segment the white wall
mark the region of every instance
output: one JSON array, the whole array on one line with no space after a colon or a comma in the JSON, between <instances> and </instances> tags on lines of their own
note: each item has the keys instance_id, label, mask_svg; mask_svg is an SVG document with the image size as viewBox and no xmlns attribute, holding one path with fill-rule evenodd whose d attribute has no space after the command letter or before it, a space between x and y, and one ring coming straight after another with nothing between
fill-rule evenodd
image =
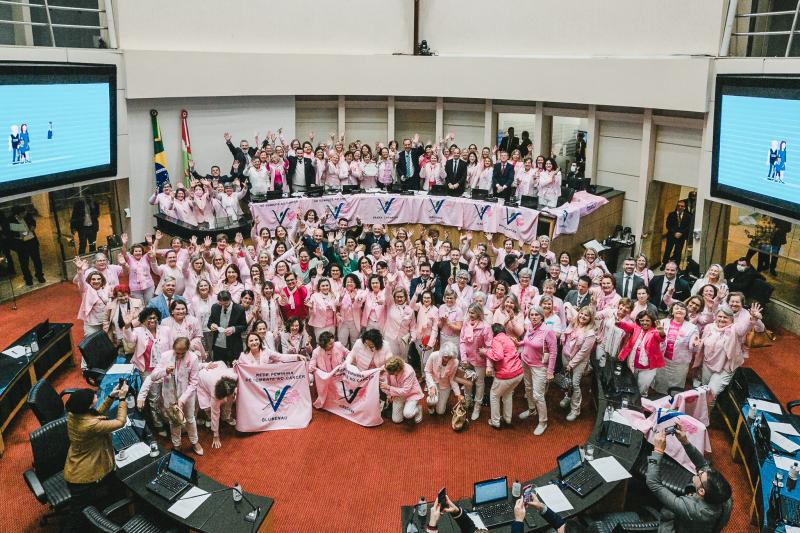
<instances>
[{"instance_id":1,"label":"white wall","mask_svg":"<svg viewBox=\"0 0 800 533\"><path fill-rule=\"evenodd\" d=\"M386 107L380 108L353 108L347 107L345 113L345 143L349 143L360 139L363 143L374 145L376 141L387 142L387 134L388 116Z\"/></svg>"},{"instance_id":2,"label":"white wall","mask_svg":"<svg viewBox=\"0 0 800 533\"><path fill-rule=\"evenodd\" d=\"M452 132L455 136L455 140L453 142L463 149L471 144L475 144L481 148L483 144L485 124L485 119L484 112L478 111L449 110L445 107L443 117L443 131L445 135Z\"/></svg>"},{"instance_id":3,"label":"white wall","mask_svg":"<svg viewBox=\"0 0 800 533\"><path fill-rule=\"evenodd\" d=\"M206 174L213 163L219 165L225 174L229 171L232 158L223 138L223 133L227 131L233 135L232 142L236 145L242 137L251 141L256 130L263 134L268 129L275 131L282 126L288 142L294 135L294 97L251 97L247 98L132 100L128 102L128 121L131 170L130 188L132 217L131 226L132 239L141 240L146 231L152 231L153 221L153 210L146 200L154 190L153 143L149 109L157 110L171 180L174 184L182 179L181 160L180 110L185 109L189 112L188 123L194 161L199 173Z\"/></svg>"},{"instance_id":4,"label":"white wall","mask_svg":"<svg viewBox=\"0 0 800 533\"><path fill-rule=\"evenodd\" d=\"M633 227L636 234L636 226L635 219L640 182L640 163L642 136L642 125L638 123L600 121L600 133L597 166L597 184L612 187L625 192L625 198L623 210L623 226Z\"/></svg>"},{"instance_id":5,"label":"white wall","mask_svg":"<svg viewBox=\"0 0 800 533\"><path fill-rule=\"evenodd\" d=\"M702 137L702 130L667 126L658 126L656 134L656 143L653 173L653 179L665 182L691 187L697 187L700 168L700 164Z\"/></svg>"},{"instance_id":6,"label":"white wall","mask_svg":"<svg viewBox=\"0 0 800 533\"><path fill-rule=\"evenodd\" d=\"M338 113L336 108L304 107L297 106L295 110L296 137L303 141L307 140L309 133L314 132L315 136L314 144L329 139L329 132L338 132Z\"/></svg>"},{"instance_id":7,"label":"white wall","mask_svg":"<svg viewBox=\"0 0 800 533\"><path fill-rule=\"evenodd\" d=\"M394 137L400 144L404 138L412 138L415 132L420 134L420 143L428 143L435 144L439 141L435 138L435 131L436 113L434 109L404 109L400 108L395 110L395 133Z\"/></svg>"},{"instance_id":8,"label":"white wall","mask_svg":"<svg viewBox=\"0 0 800 533\"><path fill-rule=\"evenodd\" d=\"M441 55L484 56L529 56L568 55L587 56L716 55L719 50L726 0L616 0L567 2L561 0L424 0L420 3L420 39L426 39L432 50Z\"/></svg>"}]
</instances>

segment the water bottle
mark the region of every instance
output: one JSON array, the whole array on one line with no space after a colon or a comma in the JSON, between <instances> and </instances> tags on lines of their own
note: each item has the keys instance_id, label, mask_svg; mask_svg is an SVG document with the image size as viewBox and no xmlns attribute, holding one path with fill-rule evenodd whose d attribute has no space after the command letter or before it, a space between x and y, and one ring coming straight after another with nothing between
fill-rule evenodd
<instances>
[{"instance_id":1,"label":"water bottle","mask_svg":"<svg viewBox=\"0 0 800 533\"><path fill-rule=\"evenodd\" d=\"M418 504L417 505L417 514L421 517L425 517L427 514L428 509L426 500L424 496L421 496L421 497Z\"/></svg>"},{"instance_id":2,"label":"water bottle","mask_svg":"<svg viewBox=\"0 0 800 533\"><path fill-rule=\"evenodd\" d=\"M242 489L241 485L237 482L236 484L235 482L232 492L232 496L233 500L235 503L239 503L242 499L243 498L242 493Z\"/></svg>"},{"instance_id":3,"label":"water bottle","mask_svg":"<svg viewBox=\"0 0 800 533\"><path fill-rule=\"evenodd\" d=\"M152 457L158 457L159 453L159 450L158 445L154 440L150 445L150 451L149 456Z\"/></svg>"},{"instance_id":4,"label":"water bottle","mask_svg":"<svg viewBox=\"0 0 800 533\"><path fill-rule=\"evenodd\" d=\"M128 410L133 410L135 407L135 401L133 396L129 391L129 393L126 397L126 403Z\"/></svg>"},{"instance_id":5,"label":"water bottle","mask_svg":"<svg viewBox=\"0 0 800 533\"><path fill-rule=\"evenodd\" d=\"M797 483L798 477L800 473L800 469L797 462L796 462L791 465L788 474L787 487L789 491L793 491Z\"/></svg>"},{"instance_id":6,"label":"water bottle","mask_svg":"<svg viewBox=\"0 0 800 533\"><path fill-rule=\"evenodd\" d=\"M38 339L38 336L36 332L35 331L32 335L31 343L30 344L31 350L34 354L35 353L39 351Z\"/></svg>"},{"instance_id":7,"label":"water bottle","mask_svg":"<svg viewBox=\"0 0 800 533\"><path fill-rule=\"evenodd\" d=\"M614 410L612 405L608 405L605 410L604 419L604 421L609 421L613 419L613 414Z\"/></svg>"},{"instance_id":8,"label":"water bottle","mask_svg":"<svg viewBox=\"0 0 800 533\"><path fill-rule=\"evenodd\" d=\"M757 419L758 415L758 410L755 403L752 403L748 412L748 418L749 422L753 422Z\"/></svg>"},{"instance_id":9,"label":"water bottle","mask_svg":"<svg viewBox=\"0 0 800 533\"><path fill-rule=\"evenodd\" d=\"M515 498L519 498L521 494L521 485L519 481L520 480L515 479L512 484L512 496Z\"/></svg>"}]
</instances>

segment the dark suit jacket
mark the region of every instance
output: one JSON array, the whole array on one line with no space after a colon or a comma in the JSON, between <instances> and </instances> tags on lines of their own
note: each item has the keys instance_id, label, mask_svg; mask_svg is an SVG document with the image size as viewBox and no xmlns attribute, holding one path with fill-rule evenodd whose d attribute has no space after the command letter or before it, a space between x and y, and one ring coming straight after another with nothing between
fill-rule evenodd
<instances>
[{"instance_id":1,"label":"dark suit jacket","mask_svg":"<svg viewBox=\"0 0 800 533\"><path fill-rule=\"evenodd\" d=\"M211 181L215 178L210 174L204 176L200 174L196 171L192 171L192 176L198 180L205 179ZM217 179L219 183L225 183L232 182L235 176L221 175Z\"/></svg>"},{"instance_id":2,"label":"dark suit jacket","mask_svg":"<svg viewBox=\"0 0 800 533\"><path fill-rule=\"evenodd\" d=\"M542 281L547 277L547 265L543 256L539 256L538 266L535 261L531 262L531 254L526 254L519 262L519 268L518 272L524 268L529 268L533 270L533 275L532 284L538 287L540 286Z\"/></svg>"},{"instance_id":3,"label":"dark suit jacket","mask_svg":"<svg viewBox=\"0 0 800 533\"><path fill-rule=\"evenodd\" d=\"M663 303L661 295L665 278L664 274L656 276L650 281L649 288L651 294L649 300L660 310L664 310L667 308ZM683 301L690 297L690 288L688 282L681 278L676 277L674 286L675 290L672 296L673 301Z\"/></svg>"},{"instance_id":4,"label":"dark suit jacket","mask_svg":"<svg viewBox=\"0 0 800 533\"><path fill-rule=\"evenodd\" d=\"M424 153L424 149L422 146L412 147L410 152L412 167L412 178L419 179L420 177L420 170L419 159ZM397 155L398 159L396 166L396 172L398 177L401 181L405 181L407 176L406 159L406 155L405 150L401 150Z\"/></svg>"},{"instance_id":5,"label":"dark suit jacket","mask_svg":"<svg viewBox=\"0 0 800 533\"><path fill-rule=\"evenodd\" d=\"M414 295L418 285L423 282L422 278L418 276L414 278L410 281L409 294L410 297ZM433 275L428 279L435 281L435 277ZM431 290L433 291L435 287L431 286ZM421 291L420 294L421 297Z\"/></svg>"},{"instance_id":6,"label":"dark suit jacket","mask_svg":"<svg viewBox=\"0 0 800 533\"><path fill-rule=\"evenodd\" d=\"M304 163L306 188L315 185L315 171L312 160L309 158L302 157ZM295 156L288 156L289 166L287 173L290 188L294 182L294 176L297 166L299 157Z\"/></svg>"},{"instance_id":7,"label":"dark suit jacket","mask_svg":"<svg viewBox=\"0 0 800 533\"><path fill-rule=\"evenodd\" d=\"M76 231L80 228L84 227L84 219L86 212L86 207L88 203L90 213L89 214L92 224L93 230L98 231L99 206L93 199L87 199L85 203L83 199L79 199L74 204L71 216L70 227L71 231Z\"/></svg>"},{"instance_id":8,"label":"dark suit jacket","mask_svg":"<svg viewBox=\"0 0 800 533\"><path fill-rule=\"evenodd\" d=\"M379 240L375 237L374 233L370 232L365 235L361 241L365 246L365 254L369 255L372 245L377 242L381 245L384 254L388 250L390 246L390 242L385 234L381 235Z\"/></svg>"},{"instance_id":9,"label":"dark suit jacket","mask_svg":"<svg viewBox=\"0 0 800 533\"><path fill-rule=\"evenodd\" d=\"M666 223L667 232L670 236L679 231L682 235L681 240L685 240L691 230L692 222L692 216L686 211L684 211L680 222L678 220L678 215L677 211L673 211L668 215Z\"/></svg>"},{"instance_id":10,"label":"dark suit jacket","mask_svg":"<svg viewBox=\"0 0 800 533\"><path fill-rule=\"evenodd\" d=\"M231 141L226 141L226 144L233 156L239 163L239 168L242 172L247 166L247 159L244 152L238 146L234 146ZM250 146L248 149L248 153L251 158L255 155L256 151L257 151L255 147ZM231 174L234 174L233 168L231 168Z\"/></svg>"},{"instance_id":11,"label":"dark suit jacket","mask_svg":"<svg viewBox=\"0 0 800 533\"><path fill-rule=\"evenodd\" d=\"M528 138L529 139L521 139L519 144L519 148L522 158L530 154L531 149L532 145L532 141Z\"/></svg>"},{"instance_id":12,"label":"dark suit jacket","mask_svg":"<svg viewBox=\"0 0 800 533\"><path fill-rule=\"evenodd\" d=\"M728 287L730 292L741 292L749 297L752 287L757 279L764 279L764 277L753 268L749 267L743 272L739 272L736 267L736 261L724 267L724 272Z\"/></svg>"},{"instance_id":13,"label":"dark suit jacket","mask_svg":"<svg viewBox=\"0 0 800 533\"><path fill-rule=\"evenodd\" d=\"M510 154L514 149L519 148L519 137L516 136L509 138L509 136L505 136L501 141L500 145L498 147L500 151L505 151Z\"/></svg>"},{"instance_id":14,"label":"dark suit jacket","mask_svg":"<svg viewBox=\"0 0 800 533\"><path fill-rule=\"evenodd\" d=\"M642 278L633 274L630 284L631 282L630 297L632 300L636 300L636 292L639 288L644 286L644 282ZM614 275L616 282L616 292L621 296L625 296L623 295L624 283L624 273L615 273Z\"/></svg>"},{"instance_id":15,"label":"dark suit jacket","mask_svg":"<svg viewBox=\"0 0 800 533\"><path fill-rule=\"evenodd\" d=\"M160 294L149 301L148 307L154 308L159 311L160 316L162 320L163 320L170 316L170 313L167 305L167 301L163 294ZM172 299L175 301L181 301L186 303L186 301L182 296L175 294Z\"/></svg>"},{"instance_id":16,"label":"dark suit jacket","mask_svg":"<svg viewBox=\"0 0 800 533\"><path fill-rule=\"evenodd\" d=\"M578 293L577 289L571 289L564 298L564 303L569 303L577 308L592 304L591 303L591 294L592 293L588 292L581 298ZM579 305L578 299L581 300Z\"/></svg>"},{"instance_id":17,"label":"dark suit jacket","mask_svg":"<svg viewBox=\"0 0 800 533\"><path fill-rule=\"evenodd\" d=\"M518 284L517 278L515 278L509 270L505 267L495 268L495 281L504 281L507 285L512 286Z\"/></svg>"},{"instance_id":18,"label":"dark suit jacket","mask_svg":"<svg viewBox=\"0 0 800 533\"><path fill-rule=\"evenodd\" d=\"M493 170L491 188L492 194L497 195L496 190L497 185L505 186L507 188L499 195L507 197L509 193L508 187L512 186L514 182L514 166L509 161L505 165L505 171L502 170L503 164L498 162L494 166Z\"/></svg>"},{"instance_id":19,"label":"dark suit jacket","mask_svg":"<svg viewBox=\"0 0 800 533\"><path fill-rule=\"evenodd\" d=\"M459 160L457 171L454 171L454 159L450 159L445 164L445 184L456 184L459 186L455 189L447 189L447 194L451 196L458 196L462 195L465 189L466 185L467 169L468 165L466 162Z\"/></svg>"},{"instance_id":20,"label":"dark suit jacket","mask_svg":"<svg viewBox=\"0 0 800 533\"><path fill-rule=\"evenodd\" d=\"M236 330L233 334L227 337L227 348L231 350L237 357L243 350L242 333L246 330L247 326L244 307L232 301L227 312L230 313L228 321L228 327L232 327ZM220 325L220 320L222 307L218 302L212 305L207 325L210 327L213 324ZM216 341L218 333L212 331L212 348Z\"/></svg>"},{"instance_id":21,"label":"dark suit jacket","mask_svg":"<svg viewBox=\"0 0 800 533\"><path fill-rule=\"evenodd\" d=\"M435 276L443 281L446 285L451 274L451 263L449 259L445 261L440 261L435 263L432 268L432 272ZM468 271L468 264L463 262L459 262L457 270L463 270Z\"/></svg>"}]
</instances>

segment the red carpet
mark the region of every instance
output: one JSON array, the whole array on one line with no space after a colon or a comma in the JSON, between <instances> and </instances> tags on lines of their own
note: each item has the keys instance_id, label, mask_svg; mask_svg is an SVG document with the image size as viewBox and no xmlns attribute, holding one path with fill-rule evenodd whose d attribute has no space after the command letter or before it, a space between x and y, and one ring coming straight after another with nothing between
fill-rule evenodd
<instances>
[{"instance_id":1,"label":"red carpet","mask_svg":"<svg viewBox=\"0 0 800 533\"><path fill-rule=\"evenodd\" d=\"M543 437L533 438L531 423L517 423L513 429L495 430L488 426L485 415L460 435L449 428L449 419L428 417L417 427L388 423L376 428L362 428L333 415L317 411L308 429L237 436L230 427L223 430L223 449L212 451L210 431L201 429L201 440L207 454L198 460L198 467L223 483L239 482L247 490L275 498L274 519L277 532L343 532L347 531L394 532L399 528L399 505L415 503L423 493L429 499L445 484L452 495L463 497L471 495L473 481L501 475L524 480L553 469L556 456L589 435L595 413L587 408L577 422L567 425L554 390L549 398L551 425ZM38 425L32 413L24 409L5 433L6 453L0 460L0 485L5 501L0 510L1 531L34 531L45 508L29 493L21 474L32 464L27 434ZM5 346L38 322L48 317L53 322L75 322L73 342L82 338L82 326L74 318L79 301L74 285L63 283L21 298L16 312L6 302L0 309L0 345ZM755 350L747 364L757 370L783 402L800 397L800 383L794 377L793 355L799 338L783 333L774 348ZM747 516L750 494L741 466L730 462L728 435L718 428L711 428L714 463L730 481L734 491L734 511L728 531L755 531ZM56 374L54 381L57 389L85 385L78 371L72 367ZM58 531L58 520L47 530ZM523 401L518 397L515 408L519 410Z\"/></svg>"}]
</instances>

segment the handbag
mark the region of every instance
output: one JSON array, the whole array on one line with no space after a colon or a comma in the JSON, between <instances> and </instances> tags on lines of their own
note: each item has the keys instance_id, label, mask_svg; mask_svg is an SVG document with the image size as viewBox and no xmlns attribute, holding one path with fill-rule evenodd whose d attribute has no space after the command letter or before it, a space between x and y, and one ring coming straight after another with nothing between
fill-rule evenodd
<instances>
[{"instance_id":1,"label":"handbag","mask_svg":"<svg viewBox=\"0 0 800 533\"><path fill-rule=\"evenodd\" d=\"M454 431L458 432L464 429L468 424L467 411L464 405L464 401L462 399L453 407L452 412L451 426Z\"/></svg>"},{"instance_id":2,"label":"handbag","mask_svg":"<svg viewBox=\"0 0 800 533\"><path fill-rule=\"evenodd\" d=\"M561 389L567 393L571 394L572 390L572 381L570 373L565 371L563 372L559 372L554 375L553 383Z\"/></svg>"},{"instance_id":3,"label":"handbag","mask_svg":"<svg viewBox=\"0 0 800 533\"><path fill-rule=\"evenodd\" d=\"M176 399L175 404L165 407L165 414L171 426L177 425L178 426L183 426L186 422L185 414L184 414L177 401L177 393L178 389L174 369L172 375L173 386L175 391Z\"/></svg>"},{"instance_id":4,"label":"handbag","mask_svg":"<svg viewBox=\"0 0 800 533\"><path fill-rule=\"evenodd\" d=\"M762 332L757 332L753 330L747 333L745 344L748 348L755 348L768 347L773 345L776 338L776 336L773 331L766 329Z\"/></svg>"}]
</instances>

